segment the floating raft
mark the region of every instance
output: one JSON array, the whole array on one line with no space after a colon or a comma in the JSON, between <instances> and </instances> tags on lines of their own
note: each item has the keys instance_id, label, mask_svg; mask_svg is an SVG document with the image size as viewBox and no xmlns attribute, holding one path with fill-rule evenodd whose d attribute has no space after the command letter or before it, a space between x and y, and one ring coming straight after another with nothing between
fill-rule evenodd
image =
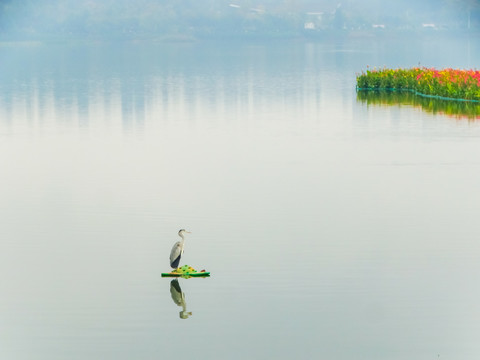
<instances>
[{"instance_id":1,"label":"floating raft","mask_svg":"<svg viewBox=\"0 0 480 360\"><path fill-rule=\"evenodd\" d=\"M206 272L205 270L198 271L193 268L193 267L186 265L176 269L171 272L167 273L162 273L161 276L164 277L181 277L185 278L194 277L208 277L210 276L210 272Z\"/></svg>"}]
</instances>

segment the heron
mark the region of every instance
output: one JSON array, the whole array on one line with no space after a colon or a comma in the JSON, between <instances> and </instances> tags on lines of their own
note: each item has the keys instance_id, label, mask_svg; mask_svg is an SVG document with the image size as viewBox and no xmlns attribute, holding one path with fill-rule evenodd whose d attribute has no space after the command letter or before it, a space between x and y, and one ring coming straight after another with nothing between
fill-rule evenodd
<instances>
[{"instance_id":1,"label":"heron","mask_svg":"<svg viewBox=\"0 0 480 360\"><path fill-rule=\"evenodd\" d=\"M191 232L184 230L186 229L182 229L180 230L179 230L178 234L181 238L181 240L175 243L171 251L170 256L170 265L173 269L177 269L179 266L180 259L183 254L184 250L184 241L185 243L184 235L185 233L189 233Z\"/></svg>"}]
</instances>

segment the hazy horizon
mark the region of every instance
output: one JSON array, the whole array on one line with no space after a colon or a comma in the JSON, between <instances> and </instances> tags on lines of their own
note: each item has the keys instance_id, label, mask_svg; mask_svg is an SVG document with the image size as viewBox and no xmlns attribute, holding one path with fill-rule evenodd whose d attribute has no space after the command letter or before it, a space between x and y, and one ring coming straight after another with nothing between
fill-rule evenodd
<instances>
[{"instance_id":1,"label":"hazy horizon","mask_svg":"<svg viewBox=\"0 0 480 360\"><path fill-rule=\"evenodd\" d=\"M149 37L187 38L264 37L286 38L291 37L312 37L335 34L364 34L368 35L397 32L458 33L478 33L480 29L480 2L473 0L459 0L423 1L403 0L394 2L347 0L330 1L292 0L277 1L269 0L203 0L162 1L146 0L95 0L80 2L72 0L40 0L35 2L6 0L0 3L0 40L29 40L55 38L135 39Z\"/></svg>"}]
</instances>

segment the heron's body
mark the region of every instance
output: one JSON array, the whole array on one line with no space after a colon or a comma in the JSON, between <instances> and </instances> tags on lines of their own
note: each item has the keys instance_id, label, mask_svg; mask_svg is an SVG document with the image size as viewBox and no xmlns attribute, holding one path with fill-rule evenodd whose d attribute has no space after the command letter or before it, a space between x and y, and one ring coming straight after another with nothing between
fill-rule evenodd
<instances>
[{"instance_id":1,"label":"heron's body","mask_svg":"<svg viewBox=\"0 0 480 360\"><path fill-rule=\"evenodd\" d=\"M184 251L184 240L175 243L171 251L170 258L170 263L171 267L175 269L179 267L179 263Z\"/></svg>"},{"instance_id":2,"label":"heron's body","mask_svg":"<svg viewBox=\"0 0 480 360\"><path fill-rule=\"evenodd\" d=\"M170 266L175 269L179 267L180 260L182 255L183 255L184 249L184 244L185 240L183 234L186 233L190 233L185 230L181 229L178 233L178 234L181 238L181 240L175 243L171 251L170 256Z\"/></svg>"}]
</instances>

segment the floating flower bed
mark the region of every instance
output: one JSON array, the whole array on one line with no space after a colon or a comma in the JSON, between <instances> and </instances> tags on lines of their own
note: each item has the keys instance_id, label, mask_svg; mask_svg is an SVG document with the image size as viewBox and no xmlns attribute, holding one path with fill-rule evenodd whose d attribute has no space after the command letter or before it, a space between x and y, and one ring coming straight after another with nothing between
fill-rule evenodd
<instances>
[{"instance_id":1,"label":"floating flower bed","mask_svg":"<svg viewBox=\"0 0 480 360\"><path fill-rule=\"evenodd\" d=\"M357 89L362 90L404 90L411 91L420 95L447 99L473 101L480 101L480 71L476 70L469 70L447 69L439 70L431 68L391 69L380 69L368 70L357 76Z\"/></svg>"}]
</instances>

